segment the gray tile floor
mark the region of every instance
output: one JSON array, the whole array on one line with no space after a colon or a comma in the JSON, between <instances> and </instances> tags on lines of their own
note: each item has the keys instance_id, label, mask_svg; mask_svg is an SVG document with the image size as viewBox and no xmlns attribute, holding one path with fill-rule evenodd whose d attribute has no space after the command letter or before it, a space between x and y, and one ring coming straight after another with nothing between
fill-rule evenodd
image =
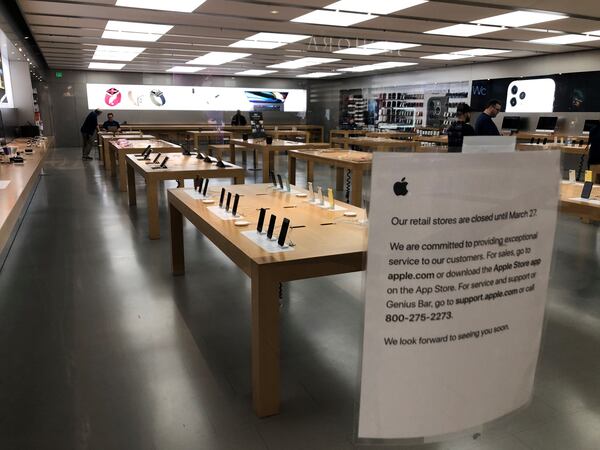
<instances>
[{"instance_id":1,"label":"gray tile floor","mask_svg":"<svg viewBox=\"0 0 600 450\"><path fill-rule=\"evenodd\" d=\"M147 240L144 196L140 194L137 210L128 208L126 196L117 192L115 182L107 179L97 162L82 163L77 149L58 149L50 156L42 179L0 277L0 450L54 450L329 449L370 448L353 444L362 308L362 274L352 274L286 284L282 320L283 409L280 416L259 420L253 414L250 401L249 346L249 279L188 223L185 232L188 272L185 277L171 277L167 234L159 241ZM600 450L600 229L563 216L559 220L542 357L532 404L521 412L483 429L480 437L463 436L445 443L411 447L423 449L548 450ZM333 179L333 172L320 168L316 176L324 185ZM167 214L163 197L162 230L167 231Z\"/></svg>"}]
</instances>

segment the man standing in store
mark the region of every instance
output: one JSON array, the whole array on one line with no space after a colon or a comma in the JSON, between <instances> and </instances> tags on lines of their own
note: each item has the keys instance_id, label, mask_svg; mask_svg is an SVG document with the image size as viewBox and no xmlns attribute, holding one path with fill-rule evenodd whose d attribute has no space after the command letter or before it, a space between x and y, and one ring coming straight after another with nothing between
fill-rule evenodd
<instances>
[{"instance_id":1,"label":"man standing in store","mask_svg":"<svg viewBox=\"0 0 600 450\"><path fill-rule=\"evenodd\" d=\"M589 149L588 158L588 169L592 171L592 181L596 184L600 184L600 124L591 129L589 136L588 151Z\"/></svg>"},{"instance_id":2,"label":"man standing in store","mask_svg":"<svg viewBox=\"0 0 600 450\"><path fill-rule=\"evenodd\" d=\"M237 110L236 114L232 117L231 121L231 125L236 126L243 126L247 125L247 122L245 117L241 114L240 110Z\"/></svg>"},{"instance_id":3,"label":"man standing in store","mask_svg":"<svg viewBox=\"0 0 600 450\"><path fill-rule=\"evenodd\" d=\"M98 129L98 116L103 113L100 109L96 109L89 113L84 122L81 128L82 137L83 141L82 154L82 160L92 160L93 158L89 156L94 140L94 136Z\"/></svg>"},{"instance_id":4,"label":"man standing in store","mask_svg":"<svg viewBox=\"0 0 600 450\"><path fill-rule=\"evenodd\" d=\"M477 119L475 126L475 134L482 136L500 136L500 132L495 124L492 119L496 117L501 110L502 105L500 101L495 99L489 101L486 105L486 107L483 112Z\"/></svg>"},{"instance_id":5,"label":"man standing in store","mask_svg":"<svg viewBox=\"0 0 600 450\"><path fill-rule=\"evenodd\" d=\"M103 124L101 128L104 130L109 131L120 131L120 124L118 121L114 120L114 114L112 113L108 113L107 115L107 119Z\"/></svg>"},{"instance_id":6,"label":"man standing in store","mask_svg":"<svg viewBox=\"0 0 600 450\"><path fill-rule=\"evenodd\" d=\"M471 125L469 124L470 120L471 107L465 103L458 103L456 115L457 120L451 124L447 131L448 137L448 153L458 153L462 152L463 141L465 136L475 136L475 131Z\"/></svg>"}]
</instances>

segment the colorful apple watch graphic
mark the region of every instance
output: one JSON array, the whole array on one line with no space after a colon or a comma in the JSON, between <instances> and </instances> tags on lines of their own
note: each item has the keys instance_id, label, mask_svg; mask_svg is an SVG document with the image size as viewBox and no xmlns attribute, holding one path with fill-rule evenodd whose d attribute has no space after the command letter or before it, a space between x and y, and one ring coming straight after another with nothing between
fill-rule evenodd
<instances>
[{"instance_id":1,"label":"colorful apple watch graphic","mask_svg":"<svg viewBox=\"0 0 600 450\"><path fill-rule=\"evenodd\" d=\"M159 107L163 107L166 102L166 100L162 91L158 89L152 89L150 93L150 98L153 104Z\"/></svg>"},{"instance_id":2,"label":"colorful apple watch graphic","mask_svg":"<svg viewBox=\"0 0 600 450\"><path fill-rule=\"evenodd\" d=\"M122 98L122 94L121 93L118 89L114 88L111 88L106 91L105 100L105 102L108 106L113 107L117 106L121 102Z\"/></svg>"},{"instance_id":3,"label":"colorful apple watch graphic","mask_svg":"<svg viewBox=\"0 0 600 450\"><path fill-rule=\"evenodd\" d=\"M135 106L141 106L143 103L144 97L143 93L142 95L138 95L138 94L131 90L128 93L128 97L130 102Z\"/></svg>"}]
</instances>

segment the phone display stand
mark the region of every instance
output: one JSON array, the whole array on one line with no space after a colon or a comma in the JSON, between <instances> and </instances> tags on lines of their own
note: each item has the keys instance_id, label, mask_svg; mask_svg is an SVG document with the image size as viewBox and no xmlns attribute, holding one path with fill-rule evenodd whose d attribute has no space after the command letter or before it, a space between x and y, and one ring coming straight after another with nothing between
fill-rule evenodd
<instances>
[{"instance_id":1,"label":"phone display stand","mask_svg":"<svg viewBox=\"0 0 600 450\"><path fill-rule=\"evenodd\" d=\"M283 247L279 246L277 242L277 237L273 236L273 239L268 239L265 234L260 234L255 230L250 230L240 233L249 239L264 250L269 253L274 253L289 252L294 250L294 247L290 247L288 244Z\"/></svg>"},{"instance_id":2,"label":"phone display stand","mask_svg":"<svg viewBox=\"0 0 600 450\"><path fill-rule=\"evenodd\" d=\"M228 220L226 221L235 220L240 220L244 218L243 216L239 214L235 216L230 212L225 211L225 209L221 208L217 205L218 206L211 206L207 208L209 211L218 217L222 220Z\"/></svg>"},{"instance_id":3,"label":"phone display stand","mask_svg":"<svg viewBox=\"0 0 600 450\"><path fill-rule=\"evenodd\" d=\"M324 204L320 204L320 200L316 205L320 208L325 209L331 211L345 211L348 209L335 204L333 209L328 201L326 200L325 199Z\"/></svg>"}]
</instances>

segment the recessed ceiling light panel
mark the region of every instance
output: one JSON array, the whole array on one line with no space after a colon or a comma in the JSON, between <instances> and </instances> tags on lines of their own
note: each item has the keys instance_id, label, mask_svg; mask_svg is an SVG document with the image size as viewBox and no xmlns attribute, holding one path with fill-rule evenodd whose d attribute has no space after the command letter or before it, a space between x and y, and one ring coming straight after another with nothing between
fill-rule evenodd
<instances>
[{"instance_id":1,"label":"recessed ceiling light panel","mask_svg":"<svg viewBox=\"0 0 600 450\"><path fill-rule=\"evenodd\" d=\"M472 21L474 23L489 25L512 27L522 27L539 23L563 19L569 17L563 14L543 12L519 11L512 12L495 16L478 20Z\"/></svg>"},{"instance_id":2,"label":"recessed ceiling light panel","mask_svg":"<svg viewBox=\"0 0 600 450\"><path fill-rule=\"evenodd\" d=\"M321 25L342 26L346 27L375 18L376 16L365 14L342 12L330 10L316 10L291 20L293 22L315 24Z\"/></svg>"},{"instance_id":3,"label":"recessed ceiling light panel","mask_svg":"<svg viewBox=\"0 0 600 450\"><path fill-rule=\"evenodd\" d=\"M236 75L253 76L260 76L273 73L274 73L278 72L274 70L267 70L249 69L251 70L246 70L241 72L237 72Z\"/></svg>"},{"instance_id":4,"label":"recessed ceiling light panel","mask_svg":"<svg viewBox=\"0 0 600 450\"><path fill-rule=\"evenodd\" d=\"M435 55L424 56L420 58L422 59L441 60L446 60L446 61L463 59L472 57L470 55L462 54L437 54Z\"/></svg>"},{"instance_id":5,"label":"recessed ceiling light panel","mask_svg":"<svg viewBox=\"0 0 600 450\"><path fill-rule=\"evenodd\" d=\"M130 40L134 41L155 42L174 27L167 25L150 24L131 22L114 21L109 20L105 28L102 38L107 39Z\"/></svg>"},{"instance_id":6,"label":"recessed ceiling light panel","mask_svg":"<svg viewBox=\"0 0 600 450\"><path fill-rule=\"evenodd\" d=\"M372 55L382 53L389 51L395 51L409 48L418 47L420 44L412 44L396 42L379 41L371 43L362 45L357 47L351 48L335 51L335 53L347 54L366 55Z\"/></svg>"},{"instance_id":7,"label":"recessed ceiling light panel","mask_svg":"<svg viewBox=\"0 0 600 450\"><path fill-rule=\"evenodd\" d=\"M116 46L112 46L98 45L92 59L96 60L111 61L131 61L141 53L146 50L145 48L135 47Z\"/></svg>"},{"instance_id":8,"label":"recessed ceiling light panel","mask_svg":"<svg viewBox=\"0 0 600 450\"><path fill-rule=\"evenodd\" d=\"M136 8L159 10L163 11L186 12L190 13L195 10L207 0L175 0L171 1L159 0L116 0L116 6Z\"/></svg>"},{"instance_id":9,"label":"recessed ceiling light panel","mask_svg":"<svg viewBox=\"0 0 600 450\"><path fill-rule=\"evenodd\" d=\"M354 0L341 0L324 7L324 8L345 11L358 12L365 13L386 15L401 10L425 3L427 3L427 0Z\"/></svg>"},{"instance_id":10,"label":"recessed ceiling light panel","mask_svg":"<svg viewBox=\"0 0 600 450\"><path fill-rule=\"evenodd\" d=\"M194 73L205 69L207 68L203 67L183 66L175 66L167 70L167 72L178 73Z\"/></svg>"},{"instance_id":11,"label":"recessed ceiling light panel","mask_svg":"<svg viewBox=\"0 0 600 450\"><path fill-rule=\"evenodd\" d=\"M452 54L467 55L472 57L493 55L505 53L509 53L511 51L509 50L486 49L479 48L477 49L473 49L463 50L455 52L452 52Z\"/></svg>"},{"instance_id":12,"label":"recessed ceiling light panel","mask_svg":"<svg viewBox=\"0 0 600 450\"><path fill-rule=\"evenodd\" d=\"M193 60L187 62L186 64L199 65L220 65L239 59L251 56L251 54L244 53L224 52L210 52L202 56Z\"/></svg>"},{"instance_id":13,"label":"recessed ceiling light panel","mask_svg":"<svg viewBox=\"0 0 600 450\"><path fill-rule=\"evenodd\" d=\"M296 76L299 78L322 78L334 76L339 75L338 73L330 72L315 72L306 74L298 75Z\"/></svg>"},{"instance_id":14,"label":"recessed ceiling light panel","mask_svg":"<svg viewBox=\"0 0 600 450\"><path fill-rule=\"evenodd\" d=\"M124 64L113 63L91 62L88 67L90 69L94 69L115 70L120 70L126 65Z\"/></svg>"},{"instance_id":15,"label":"recessed ceiling light panel","mask_svg":"<svg viewBox=\"0 0 600 450\"><path fill-rule=\"evenodd\" d=\"M444 35L451 36L464 37L468 37L502 30L503 28L499 27L482 25L466 24L451 25L453 26L444 27L424 32L427 34Z\"/></svg>"},{"instance_id":16,"label":"recessed ceiling light panel","mask_svg":"<svg viewBox=\"0 0 600 450\"><path fill-rule=\"evenodd\" d=\"M595 41L600 40L600 36L594 36L574 34L564 34L546 38L536 39L528 41L530 43L550 45L565 45L581 43Z\"/></svg>"},{"instance_id":17,"label":"recessed ceiling light panel","mask_svg":"<svg viewBox=\"0 0 600 450\"><path fill-rule=\"evenodd\" d=\"M338 71L349 72L364 72L377 70L381 70L395 68L416 65L418 64L416 63L398 62L385 62L381 63L357 66L341 69Z\"/></svg>"},{"instance_id":18,"label":"recessed ceiling light panel","mask_svg":"<svg viewBox=\"0 0 600 450\"><path fill-rule=\"evenodd\" d=\"M269 66L269 68L284 69L294 69L312 66L327 63L336 62L340 59L329 58L307 57L290 61Z\"/></svg>"}]
</instances>

